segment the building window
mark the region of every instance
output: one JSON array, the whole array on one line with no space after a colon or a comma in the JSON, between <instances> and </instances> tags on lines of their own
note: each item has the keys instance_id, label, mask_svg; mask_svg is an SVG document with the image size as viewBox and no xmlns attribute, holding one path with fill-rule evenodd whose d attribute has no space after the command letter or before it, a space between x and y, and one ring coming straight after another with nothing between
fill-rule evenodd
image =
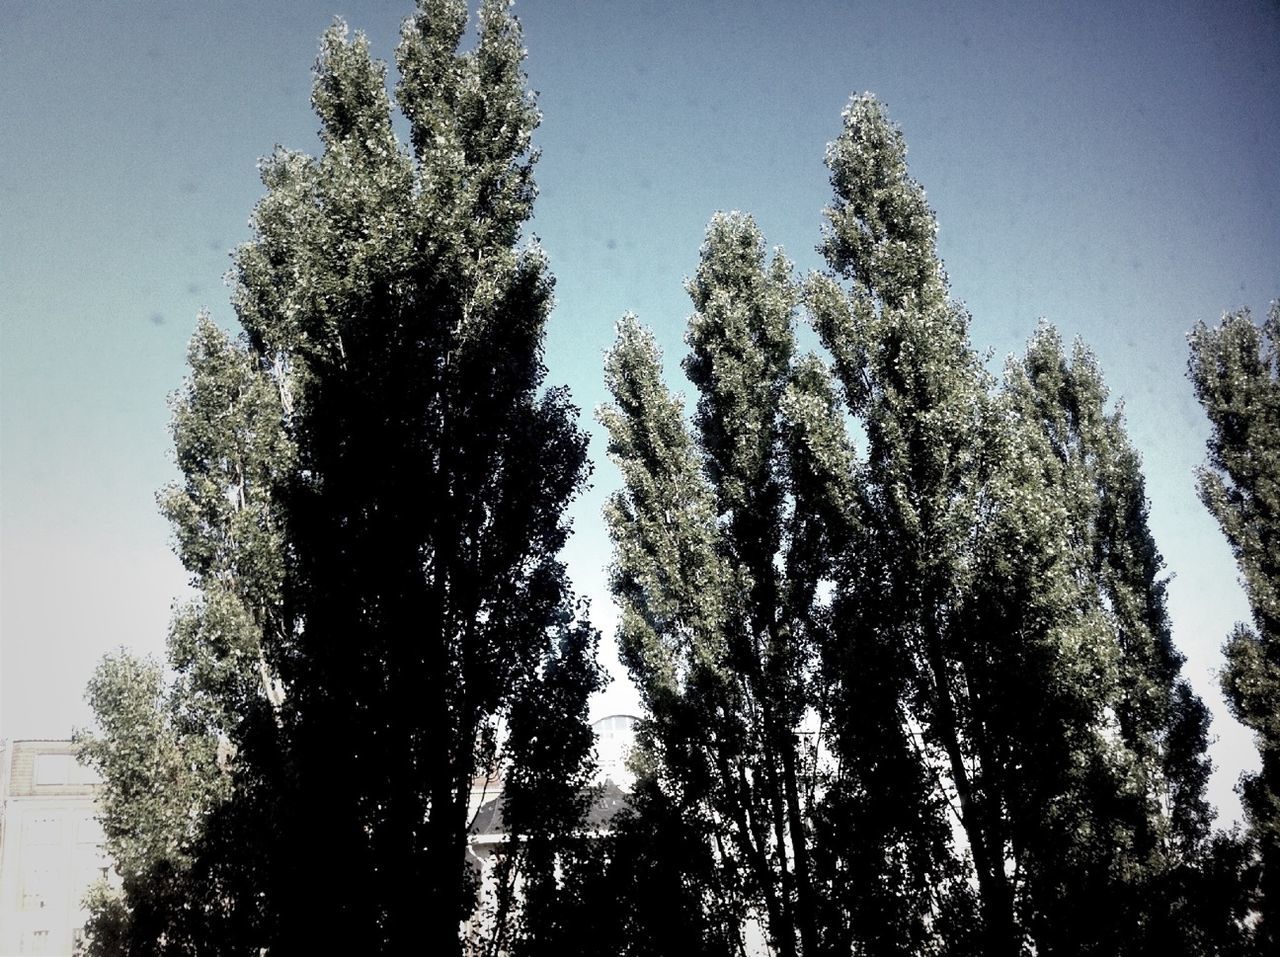
<instances>
[{"instance_id":1,"label":"building window","mask_svg":"<svg viewBox=\"0 0 1280 957\"><path fill-rule=\"evenodd\" d=\"M95 769L79 762L72 753L38 753L35 757L34 780L37 786L92 785L101 783L101 777Z\"/></svg>"},{"instance_id":2,"label":"building window","mask_svg":"<svg viewBox=\"0 0 1280 957\"><path fill-rule=\"evenodd\" d=\"M64 753L44 753L36 755L35 768L35 785L65 785L71 782L73 755Z\"/></svg>"},{"instance_id":3,"label":"building window","mask_svg":"<svg viewBox=\"0 0 1280 957\"><path fill-rule=\"evenodd\" d=\"M22 901L22 909L26 911L35 911L45 908L52 896L53 876L52 872L47 869L33 869L27 876L23 886Z\"/></svg>"},{"instance_id":4,"label":"building window","mask_svg":"<svg viewBox=\"0 0 1280 957\"><path fill-rule=\"evenodd\" d=\"M94 785L102 783L102 778L96 769L73 759L70 772L69 783L79 785Z\"/></svg>"}]
</instances>

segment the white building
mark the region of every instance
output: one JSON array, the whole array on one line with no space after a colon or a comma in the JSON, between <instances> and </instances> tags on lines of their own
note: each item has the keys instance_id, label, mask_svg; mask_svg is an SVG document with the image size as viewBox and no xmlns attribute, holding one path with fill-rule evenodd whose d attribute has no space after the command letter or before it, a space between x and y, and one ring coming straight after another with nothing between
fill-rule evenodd
<instances>
[{"instance_id":1,"label":"white building","mask_svg":"<svg viewBox=\"0 0 1280 957\"><path fill-rule=\"evenodd\" d=\"M597 781L602 784L610 780L624 792L630 792L634 784L634 775L628 765L635 742L635 725L638 719L633 715L616 714L603 717L592 724L596 739L597 765Z\"/></svg>"},{"instance_id":2,"label":"white building","mask_svg":"<svg viewBox=\"0 0 1280 957\"><path fill-rule=\"evenodd\" d=\"M75 746L67 740L22 740L0 743L0 956L39 954L73 957L81 952L87 912L82 905L90 885L101 879L115 879L104 849L104 834L96 817L99 782L94 772L75 760ZM612 714L595 722L599 793L590 811L588 828L607 829L609 820L623 806L634 779L626 764L634 741L634 716ZM492 868L494 851L507 839L500 824L501 778L478 776L473 783L470 806L473 825L470 850L474 861L484 872Z\"/></svg>"},{"instance_id":3,"label":"white building","mask_svg":"<svg viewBox=\"0 0 1280 957\"><path fill-rule=\"evenodd\" d=\"M467 859L475 869L479 882L477 911L462 927L464 936L471 945L476 947L489 936L497 903L497 883L496 870L499 852L509 839L502 819L503 799L500 779L488 778L481 785L478 777L472 788L471 820ZM618 714L604 717L593 723L596 757L595 794L584 825L588 833L606 833L614 816L626 807L628 794L634 784L634 775L627 766L635 741L634 726L637 720L634 716Z\"/></svg>"},{"instance_id":4,"label":"white building","mask_svg":"<svg viewBox=\"0 0 1280 957\"><path fill-rule=\"evenodd\" d=\"M96 816L96 796L99 785L95 773L75 760L75 746L69 741L26 740L0 743L0 955L39 954L71 956L81 950L86 912L82 903L90 884L109 875L111 865L103 850L104 837Z\"/></svg>"}]
</instances>

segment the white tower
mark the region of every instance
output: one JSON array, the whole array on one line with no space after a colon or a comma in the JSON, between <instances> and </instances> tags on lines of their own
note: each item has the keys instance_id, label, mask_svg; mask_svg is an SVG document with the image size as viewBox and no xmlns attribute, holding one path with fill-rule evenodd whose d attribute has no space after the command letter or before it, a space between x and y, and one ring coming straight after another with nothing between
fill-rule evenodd
<instances>
[{"instance_id":1,"label":"white tower","mask_svg":"<svg viewBox=\"0 0 1280 957\"><path fill-rule=\"evenodd\" d=\"M638 719L633 715L615 714L601 718L592 724L595 733L598 764L597 778L600 783L610 780L624 791L630 791L634 783L634 776L626 765L635 742L634 725Z\"/></svg>"}]
</instances>

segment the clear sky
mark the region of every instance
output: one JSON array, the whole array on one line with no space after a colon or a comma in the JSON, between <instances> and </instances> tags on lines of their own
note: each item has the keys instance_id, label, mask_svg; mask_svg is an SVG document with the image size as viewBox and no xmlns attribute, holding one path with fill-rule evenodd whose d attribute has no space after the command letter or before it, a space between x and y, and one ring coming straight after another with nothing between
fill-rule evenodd
<instances>
[{"instance_id":1,"label":"clear sky","mask_svg":"<svg viewBox=\"0 0 1280 957\"><path fill-rule=\"evenodd\" d=\"M1226 632L1248 614L1226 544L1193 492L1208 427L1185 378L1187 330L1246 304L1259 316L1280 292L1280 10L1275 0L1184 0L1180 2L694 2L679 0L522 0L529 74L544 113L535 232L548 250L559 285L548 341L549 382L568 382L593 433L594 488L577 503L569 567L612 648L613 613L604 586L608 545L598 513L617 480L590 412L605 399L600 366L617 318L631 309L658 332L676 385L688 304L681 283L694 270L705 224L715 210L747 210L804 270L821 265L814 250L829 189L821 159L851 92L875 91L906 134L912 168L935 208L953 292L973 310L972 340L999 360L1021 349L1041 316L1094 346L1146 464L1154 530L1169 565L1175 637L1215 718L1213 797L1228 820L1239 814L1231 784L1254 759L1249 736L1227 715L1213 678ZM0 737L61 737L88 720L81 689L100 655L121 644L160 655L171 605L186 585L153 494L176 475L169 449L167 396L182 383L186 342L200 307L234 328L224 277L261 189L254 162L276 145L318 150L308 84L320 34L336 14L369 34L376 55L389 59L411 0L146 3L48 0L7 5L0 57ZM635 709L634 693L618 680L595 712Z\"/></svg>"}]
</instances>

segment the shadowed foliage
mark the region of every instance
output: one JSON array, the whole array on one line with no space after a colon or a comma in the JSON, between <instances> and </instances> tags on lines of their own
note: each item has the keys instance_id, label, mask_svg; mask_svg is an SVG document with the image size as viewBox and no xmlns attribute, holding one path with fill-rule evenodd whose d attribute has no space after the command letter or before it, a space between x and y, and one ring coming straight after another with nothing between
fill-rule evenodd
<instances>
[{"instance_id":1,"label":"shadowed foliage","mask_svg":"<svg viewBox=\"0 0 1280 957\"><path fill-rule=\"evenodd\" d=\"M1225 646L1226 664L1221 676L1222 689L1235 717L1254 733L1261 760L1260 771L1243 776L1239 788L1246 815L1254 866L1252 903L1260 918L1253 929L1253 941L1259 953L1270 953L1280 946L1280 380L1280 303L1274 302L1261 326L1255 325L1248 310L1226 316L1215 329L1201 323L1190 333L1190 377L1211 424L1208 464L1198 473L1200 498L1218 521L1237 561L1254 620L1236 625Z\"/></svg>"},{"instance_id":2,"label":"shadowed foliage","mask_svg":"<svg viewBox=\"0 0 1280 957\"><path fill-rule=\"evenodd\" d=\"M482 3L476 47L460 53L467 6L457 0L424 0L402 29L395 96L409 121L411 146L396 141L384 66L339 22L322 39L312 96L324 149L318 159L280 148L261 165L267 193L253 215L255 238L236 252L234 305L244 334L232 341L203 319L191 349L191 379L175 405L174 435L182 481L161 496L182 559L203 597L176 617L169 651L176 682L164 691L157 671L119 659L105 663L92 692L102 732L86 742L86 755L104 771L110 848L126 869L122 914L137 951L274 953L461 951L459 926L475 905L465 857L471 780L498 767L506 774L509 828L518 835L530 906L510 914L516 938L543 935L541 901L558 888L550 856L556 838L574 831L584 812L592 743L585 702L603 680L594 658L597 639L557 557L569 531L562 511L587 476L586 441L565 390L543 388L542 344L553 282L539 247L518 244L534 198L530 137L540 118L523 80L521 31L502 0ZM164 793L162 815L128 804L135 790ZM120 713L121 701L141 699L136 717Z\"/></svg>"}]
</instances>

